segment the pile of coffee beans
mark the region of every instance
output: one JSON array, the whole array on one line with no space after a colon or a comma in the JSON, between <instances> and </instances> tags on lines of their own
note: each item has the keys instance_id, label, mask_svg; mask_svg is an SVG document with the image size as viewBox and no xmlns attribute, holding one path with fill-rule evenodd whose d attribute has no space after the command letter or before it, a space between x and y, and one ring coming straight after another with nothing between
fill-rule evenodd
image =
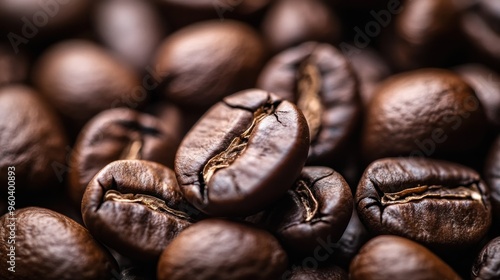
<instances>
[{"instance_id":1,"label":"pile of coffee beans","mask_svg":"<svg viewBox=\"0 0 500 280\"><path fill-rule=\"evenodd\" d=\"M85 280L347 280L500 280L500 0L36 0L3 0L0 9L0 279Z\"/></svg>"}]
</instances>

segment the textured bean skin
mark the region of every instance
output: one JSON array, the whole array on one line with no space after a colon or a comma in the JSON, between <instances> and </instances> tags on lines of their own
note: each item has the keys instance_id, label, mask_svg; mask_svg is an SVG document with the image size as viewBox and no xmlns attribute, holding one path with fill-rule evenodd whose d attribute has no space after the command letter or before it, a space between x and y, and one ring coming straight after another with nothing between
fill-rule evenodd
<instances>
[{"instance_id":1,"label":"textured bean skin","mask_svg":"<svg viewBox=\"0 0 500 280\"><path fill-rule=\"evenodd\" d=\"M307 165L326 165L337 164L343 159L340 155L357 127L360 116L360 104L359 85L355 74L347 58L336 48L328 44L313 42L307 42L296 47L290 48L278 54L269 61L262 71L257 82L258 87L276 94L280 97L294 103L302 110L307 119L310 130L316 130L310 132L311 142ZM311 85L309 90L300 89L302 83L309 83L318 85ZM305 65L313 69L314 74L304 74ZM315 101L310 99L316 99L321 105L311 105ZM310 100L304 104L303 100Z\"/></svg>"},{"instance_id":2,"label":"textured bean skin","mask_svg":"<svg viewBox=\"0 0 500 280\"><path fill-rule=\"evenodd\" d=\"M69 192L73 201L79 208L86 186L98 171L114 160L125 159L142 159L157 162L172 168L176 149L180 140L180 127L173 125L168 125L163 121L153 116L126 108L117 108L104 111L96 116L85 125L78 137L71 155L71 171L69 175ZM166 121L176 121L175 117Z\"/></svg>"},{"instance_id":3,"label":"textured bean skin","mask_svg":"<svg viewBox=\"0 0 500 280\"><path fill-rule=\"evenodd\" d=\"M477 257L475 262L473 266L471 276L473 280L492 280L500 278L500 237L497 237L485 245Z\"/></svg>"},{"instance_id":4,"label":"textured bean skin","mask_svg":"<svg viewBox=\"0 0 500 280\"><path fill-rule=\"evenodd\" d=\"M113 277L112 271L119 271L116 263L112 257L90 234L85 228L69 218L61 214L47 209L35 207L29 207L15 211L16 222L15 227L15 244L8 244L9 228L8 226L11 222L9 213L0 218L0 242L3 252L9 252L10 246L15 246L16 257L14 274L7 270L9 266L7 253L1 253L0 258L0 278L5 279L17 279L21 280L42 279L52 280L89 279L109 279Z\"/></svg>"},{"instance_id":5,"label":"textured bean skin","mask_svg":"<svg viewBox=\"0 0 500 280\"><path fill-rule=\"evenodd\" d=\"M475 149L483 138L485 125L485 117L483 109L472 88L457 75L450 71L439 69L422 69L392 76L381 84L367 109L364 126L362 133L362 145L363 155L368 163L379 158L394 156L431 157L443 157L450 156L455 153L464 153Z\"/></svg>"},{"instance_id":6,"label":"textured bean skin","mask_svg":"<svg viewBox=\"0 0 500 280\"><path fill-rule=\"evenodd\" d=\"M351 217L353 200L350 188L340 174L327 167L305 167L294 185L281 200L275 202L271 208L256 215L251 220L275 233L287 249L307 255L311 253L318 247L318 239L336 242L342 235L348 224Z\"/></svg>"},{"instance_id":7,"label":"textured bean skin","mask_svg":"<svg viewBox=\"0 0 500 280\"><path fill-rule=\"evenodd\" d=\"M157 163L139 160L121 160L109 164L96 175L86 188L82 203L82 214L85 224L96 238L123 255L140 260L156 260L163 250L176 235L192 223L189 214L190 207L183 199L178 187L173 171ZM118 192L118 195L111 196L109 192ZM146 196L150 199L137 201Z\"/></svg>"},{"instance_id":8,"label":"textured bean skin","mask_svg":"<svg viewBox=\"0 0 500 280\"><path fill-rule=\"evenodd\" d=\"M218 219L208 219L195 224L183 232L165 249L159 260L157 276L159 280L196 279L203 280L207 279L234 280L250 280L254 279L265 280L276 280L284 271L287 264L287 256L275 238L267 232L262 230L253 228L245 225Z\"/></svg>"},{"instance_id":9,"label":"textured bean skin","mask_svg":"<svg viewBox=\"0 0 500 280\"><path fill-rule=\"evenodd\" d=\"M366 168L356 193L357 208L361 219L370 231L376 234L392 234L401 236L414 240L432 248L442 250L455 250L475 244L486 234L491 224L491 205L489 201L489 193L484 183L476 172L471 169L457 164L441 161L426 159L389 158L376 161Z\"/></svg>"},{"instance_id":10,"label":"textured bean skin","mask_svg":"<svg viewBox=\"0 0 500 280\"><path fill-rule=\"evenodd\" d=\"M246 90L228 97L211 108L190 131L181 144L176 155L175 170L182 192L188 201L202 211L211 215L232 216L253 214L263 209L286 192L300 173L306 159L309 142L307 124L304 117L291 102L283 101L270 93L260 90ZM241 136L251 125L254 119L254 113L264 106L274 107L273 111L254 126L244 150L227 167L216 170L208 183L200 174L204 173L204 168L210 160L230 147L233 140Z\"/></svg>"}]
</instances>

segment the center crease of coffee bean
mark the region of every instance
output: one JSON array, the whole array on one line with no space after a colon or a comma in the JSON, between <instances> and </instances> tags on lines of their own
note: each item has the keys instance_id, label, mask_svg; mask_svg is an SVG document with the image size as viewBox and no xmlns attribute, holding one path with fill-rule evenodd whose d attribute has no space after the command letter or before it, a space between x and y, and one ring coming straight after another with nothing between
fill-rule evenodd
<instances>
[{"instance_id":1,"label":"center crease of coffee bean","mask_svg":"<svg viewBox=\"0 0 500 280\"><path fill-rule=\"evenodd\" d=\"M253 131L259 122L260 122L266 117L274 113L275 111L275 104L268 101L267 103L257 109L254 113L252 122L248 128L240 135L232 140L229 145L225 150L213 157L207 162L202 171L204 183L207 184L217 170L228 167L243 153L247 146L250 137Z\"/></svg>"},{"instance_id":2,"label":"center crease of coffee bean","mask_svg":"<svg viewBox=\"0 0 500 280\"><path fill-rule=\"evenodd\" d=\"M305 221L308 222L312 220L318 211L319 205L312 192L308 186L303 180L299 180L296 184L294 189L290 190L292 197L297 203L302 205L306 211Z\"/></svg>"},{"instance_id":3,"label":"center crease of coffee bean","mask_svg":"<svg viewBox=\"0 0 500 280\"><path fill-rule=\"evenodd\" d=\"M128 144L123 151L120 157L120 159L129 160L135 159L139 159L141 158L140 154L143 144L143 142L140 136L137 135L133 137L134 139L130 142Z\"/></svg>"},{"instance_id":4,"label":"center crease of coffee bean","mask_svg":"<svg viewBox=\"0 0 500 280\"><path fill-rule=\"evenodd\" d=\"M323 111L322 101L320 96L321 84L321 77L318 68L308 60L306 60L301 65L298 74L298 85L297 83L298 94L297 107L301 109L308 123L311 142L313 142L316 138L321 126L321 118Z\"/></svg>"},{"instance_id":5,"label":"center crease of coffee bean","mask_svg":"<svg viewBox=\"0 0 500 280\"><path fill-rule=\"evenodd\" d=\"M144 205L154 211L171 214L172 215L182 219L188 220L192 219L186 213L171 208L166 205L166 202L160 199L153 196L142 194L134 194L130 193L124 194L119 192L115 190L108 190L105 195L104 198L105 201L113 201L127 203L136 203Z\"/></svg>"},{"instance_id":6,"label":"center crease of coffee bean","mask_svg":"<svg viewBox=\"0 0 500 280\"><path fill-rule=\"evenodd\" d=\"M448 187L436 185L424 185L406 189L399 192L389 193L384 194L381 200L381 204L384 206L406 203L413 201L416 201L428 198L455 199L469 199L482 201L482 196L476 184L468 186Z\"/></svg>"}]
</instances>

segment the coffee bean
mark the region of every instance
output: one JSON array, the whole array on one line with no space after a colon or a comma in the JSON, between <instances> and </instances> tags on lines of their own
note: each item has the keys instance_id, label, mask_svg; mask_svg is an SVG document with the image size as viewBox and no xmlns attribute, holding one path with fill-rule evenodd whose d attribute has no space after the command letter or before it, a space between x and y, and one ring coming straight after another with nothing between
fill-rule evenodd
<instances>
[{"instance_id":1,"label":"coffee bean","mask_svg":"<svg viewBox=\"0 0 500 280\"><path fill-rule=\"evenodd\" d=\"M0 90L0 182L6 189L9 175L7 171L14 171L15 177L16 194L25 196L47 191L61 185L63 178L58 172L57 167L65 163L67 140L60 121L52 108L40 98L40 94L31 88L17 84L1 87ZM8 193L4 192L0 196L1 198Z\"/></svg>"},{"instance_id":2,"label":"coffee bean","mask_svg":"<svg viewBox=\"0 0 500 280\"><path fill-rule=\"evenodd\" d=\"M421 67L440 66L448 63L457 52L460 41L458 24L460 15L458 7L454 0L424 0L420 1L412 1L404 4L395 18L391 33L386 36L383 49L394 66L401 70L406 70L415 69Z\"/></svg>"},{"instance_id":3,"label":"coffee bean","mask_svg":"<svg viewBox=\"0 0 500 280\"><path fill-rule=\"evenodd\" d=\"M317 41L330 43L334 43L340 39L341 27L339 20L327 6L322 1L312 0L308 1L294 0L279 0L274 3L267 12L262 23L262 32L269 46L274 53L282 51L290 47L309 41Z\"/></svg>"},{"instance_id":4,"label":"coffee bean","mask_svg":"<svg viewBox=\"0 0 500 280\"><path fill-rule=\"evenodd\" d=\"M499 70L498 64L500 61L500 52L497 46L500 42L500 6L498 1L484 0L478 0L468 4L463 16L461 18L461 23L460 25L466 37L475 50L476 49L483 58L484 62L490 63Z\"/></svg>"},{"instance_id":5,"label":"coffee bean","mask_svg":"<svg viewBox=\"0 0 500 280\"><path fill-rule=\"evenodd\" d=\"M500 237L497 237L486 244L477 257L472 269L471 278L474 280L492 280L500 278L500 270L498 269L500 266Z\"/></svg>"},{"instance_id":6,"label":"coffee bean","mask_svg":"<svg viewBox=\"0 0 500 280\"><path fill-rule=\"evenodd\" d=\"M163 252L158 263L157 280L197 279L202 280L208 279L231 280L257 279L262 280L274 280L279 278L286 268L287 262L287 256L275 238L267 232L243 224L217 219L208 219L195 224L181 233Z\"/></svg>"},{"instance_id":7,"label":"coffee bean","mask_svg":"<svg viewBox=\"0 0 500 280\"><path fill-rule=\"evenodd\" d=\"M281 200L274 203L271 208L248 219L274 233L282 242L285 248L307 255L312 253L319 246L318 239L334 242L338 241L346 228L352 213L352 195L349 187L340 174L327 167L305 167L297 181Z\"/></svg>"},{"instance_id":8,"label":"coffee bean","mask_svg":"<svg viewBox=\"0 0 500 280\"><path fill-rule=\"evenodd\" d=\"M139 160L121 160L112 162L100 171L92 180L86 188L82 203L82 214L85 224L93 236L119 253L134 259L143 260L156 260L163 250L178 233L192 224L194 220L189 216L198 212L185 202L179 189L173 171L157 163Z\"/></svg>"},{"instance_id":9,"label":"coffee bean","mask_svg":"<svg viewBox=\"0 0 500 280\"><path fill-rule=\"evenodd\" d=\"M240 92L230 96L212 107L198 122L185 137L178 150L175 162L175 171L182 191L188 201L207 214L219 216L235 216L252 214L264 209L284 194L298 177L306 159L309 143L307 123L303 115L295 105L267 92L255 89Z\"/></svg>"},{"instance_id":10,"label":"coffee bean","mask_svg":"<svg viewBox=\"0 0 500 280\"><path fill-rule=\"evenodd\" d=\"M478 242L487 232L491 224L491 206L489 200L489 194L484 183L476 172L466 167L448 162L426 159L389 158L376 161L369 165L365 171L357 189L356 198L358 212L362 221L373 234L393 234L408 238L440 251L463 249Z\"/></svg>"},{"instance_id":11,"label":"coffee bean","mask_svg":"<svg viewBox=\"0 0 500 280\"><path fill-rule=\"evenodd\" d=\"M466 65L462 65L454 69L474 90L484 109L486 117L490 124L497 130L500 128L500 95L497 93L500 92L500 75L492 70L479 64L468 64Z\"/></svg>"},{"instance_id":12,"label":"coffee bean","mask_svg":"<svg viewBox=\"0 0 500 280\"><path fill-rule=\"evenodd\" d=\"M350 279L355 280L373 280L377 279L412 280L437 279L457 280L461 279L451 268L438 257L424 247L415 242L396 236L380 236L372 239L366 244L362 248L351 264L349 272Z\"/></svg>"},{"instance_id":13,"label":"coffee bean","mask_svg":"<svg viewBox=\"0 0 500 280\"><path fill-rule=\"evenodd\" d=\"M482 107L473 90L458 76L450 71L434 69L422 69L393 76L382 83L367 109L363 131L362 140L363 155L367 163L379 158L394 156L429 157L447 157L455 154L473 151L481 141L484 134L485 118Z\"/></svg>"},{"instance_id":14,"label":"coffee bean","mask_svg":"<svg viewBox=\"0 0 500 280\"><path fill-rule=\"evenodd\" d=\"M94 21L96 29L103 43L126 62L140 72L147 72L146 68L150 63L153 54L155 50L164 36L165 32L164 24L160 15L152 3L145 1L128 0L124 1L118 0L108 0L104 1L100 1L96 8Z\"/></svg>"},{"instance_id":15,"label":"coffee bean","mask_svg":"<svg viewBox=\"0 0 500 280\"><path fill-rule=\"evenodd\" d=\"M44 96L72 125L80 127L93 116L104 110L119 107L139 108L147 99L147 91L141 87L137 75L122 63L111 56L107 51L91 42L80 40L71 40L53 46L42 55L34 69L34 82Z\"/></svg>"},{"instance_id":16,"label":"coffee bean","mask_svg":"<svg viewBox=\"0 0 500 280\"><path fill-rule=\"evenodd\" d=\"M252 28L243 23L227 20L223 22L211 21L194 24L180 30L169 36L159 47L155 61L159 75L163 78L163 86L161 90L165 97L181 105L188 106L192 108L199 107L207 108L219 101L226 96L237 91L253 87L259 70L263 62L265 51L262 39Z\"/></svg>"},{"instance_id":17,"label":"coffee bean","mask_svg":"<svg viewBox=\"0 0 500 280\"><path fill-rule=\"evenodd\" d=\"M95 174L105 166L113 161L121 159L142 159L160 163L172 168L176 149L180 140L180 127L175 122L171 125L153 116L145 114L126 108L117 108L104 111L87 123L80 133L71 156L71 171L69 175L70 185L69 193L74 203L79 206L86 187ZM168 121L176 121L175 116L171 116L175 118Z\"/></svg>"},{"instance_id":18,"label":"coffee bean","mask_svg":"<svg viewBox=\"0 0 500 280\"><path fill-rule=\"evenodd\" d=\"M279 54L270 60L260 75L258 82L258 87L274 93L280 97L295 103L304 114L308 122L311 139L311 147L309 151L308 165L322 164L330 166L333 162L342 160L338 155L345 147L356 127L360 111L360 99L358 91L358 84L354 73L348 61L337 49L330 45L311 42L308 42L297 47L289 49Z\"/></svg>"},{"instance_id":19,"label":"coffee bean","mask_svg":"<svg viewBox=\"0 0 500 280\"><path fill-rule=\"evenodd\" d=\"M0 218L0 244L3 252L0 256L0 278L5 279L28 280L32 279L63 280L86 279L90 280L97 279L112 279L114 271L118 270L116 263L112 257L89 233L86 229L74 221L63 215L47 209L35 207L29 207L15 211L13 216L6 214ZM9 271L9 267L14 267L15 272ZM11 220L14 216L18 220ZM8 254L14 255L11 258ZM12 261L13 266L8 261Z\"/></svg>"}]
</instances>

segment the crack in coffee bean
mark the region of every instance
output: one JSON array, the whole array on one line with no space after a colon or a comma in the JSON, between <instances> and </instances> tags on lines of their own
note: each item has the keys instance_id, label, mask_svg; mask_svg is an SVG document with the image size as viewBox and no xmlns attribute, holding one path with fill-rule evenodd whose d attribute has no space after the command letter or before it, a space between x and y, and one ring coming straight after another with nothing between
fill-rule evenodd
<instances>
[{"instance_id":1,"label":"crack in coffee bean","mask_svg":"<svg viewBox=\"0 0 500 280\"><path fill-rule=\"evenodd\" d=\"M304 180L299 180L296 184L295 188L290 191L292 197L297 203L302 204L305 210L306 210L306 214L305 221L308 222L312 220L316 214L318 210L319 206L318 202L315 198L311 190Z\"/></svg>"},{"instance_id":2,"label":"crack in coffee bean","mask_svg":"<svg viewBox=\"0 0 500 280\"><path fill-rule=\"evenodd\" d=\"M319 132L321 125L321 117L323 112L323 108L321 98L319 94L321 89L321 76L319 72L319 69L308 60L307 60L301 64L298 75L298 82L297 86L298 90L297 105L302 111L307 121L309 128L311 142L313 142Z\"/></svg>"},{"instance_id":3,"label":"crack in coffee bean","mask_svg":"<svg viewBox=\"0 0 500 280\"><path fill-rule=\"evenodd\" d=\"M150 195L126 193L126 194L121 193L115 190L108 190L105 195L104 198L105 201L113 201L127 203L136 203L141 204L149 208L154 211L170 214L179 218L187 220L191 220L191 217L185 213L168 207L165 201Z\"/></svg>"},{"instance_id":4,"label":"crack in coffee bean","mask_svg":"<svg viewBox=\"0 0 500 280\"><path fill-rule=\"evenodd\" d=\"M275 111L275 104L268 101L267 103L257 109L254 113L253 120L249 127L239 136L234 138L226 149L209 160L204 167L202 172L203 178L205 184L209 182L211 178L217 170L225 168L229 166L243 153L247 146L250 137L258 123L262 121L266 117L274 113Z\"/></svg>"},{"instance_id":5,"label":"crack in coffee bean","mask_svg":"<svg viewBox=\"0 0 500 280\"><path fill-rule=\"evenodd\" d=\"M447 199L468 199L482 201L481 194L476 184L473 184L469 186L448 187L437 185L424 185L406 189L399 192L391 193L385 193L381 200L382 205L385 206L396 204L401 204L430 198Z\"/></svg>"},{"instance_id":6,"label":"crack in coffee bean","mask_svg":"<svg viewBox=\"0 0 500 280\"><path fill-rule=\"evenodd\" d=\"M137 136L134 140L129 143L128 144L123 151L120 157L120 159L128 160L135 159L141 159L140 153L143 145L143 142L140 136Z\"/></svg>"}]
</instances>

